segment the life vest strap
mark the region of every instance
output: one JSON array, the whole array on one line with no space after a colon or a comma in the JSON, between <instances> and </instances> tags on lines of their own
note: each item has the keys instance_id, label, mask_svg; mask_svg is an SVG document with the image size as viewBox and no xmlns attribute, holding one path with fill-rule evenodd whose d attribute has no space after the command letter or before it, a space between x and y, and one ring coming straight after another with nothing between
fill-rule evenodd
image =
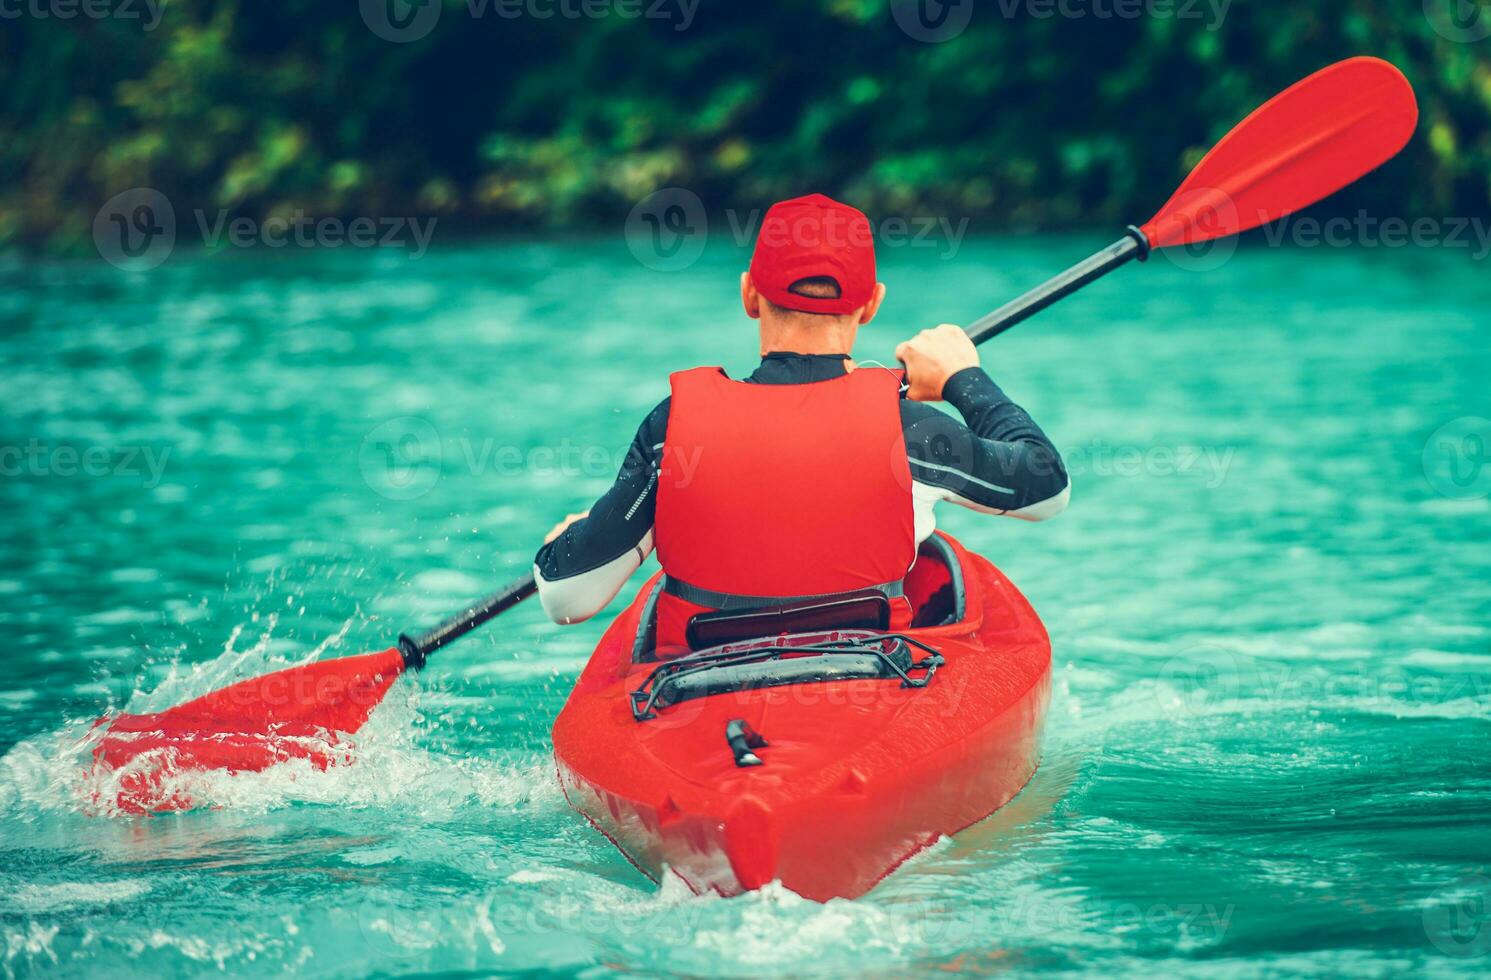
<instances>
[{"instance_id":1,"label":"life vest strap","mask_svg":"<svg viewBox=\"0 0 1491 980\"><path fill-rule=\"evenodd\" d=\"M891 600L904 597L904 579L897 580L845 591L812 595L784 596L756 596L727 593L708 589L685 582L671 575L663 575L662 592L694 605L720 611L744 611L768 608L801 602L826 601L852 596L868 591L879 592Z\"/></svg>"}]
</instances>

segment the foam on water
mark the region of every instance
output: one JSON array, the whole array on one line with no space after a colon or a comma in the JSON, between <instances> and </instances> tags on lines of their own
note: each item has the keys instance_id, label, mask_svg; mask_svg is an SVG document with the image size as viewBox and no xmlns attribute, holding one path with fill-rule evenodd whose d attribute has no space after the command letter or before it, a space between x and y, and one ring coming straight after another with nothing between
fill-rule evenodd
<instances>
[{"instance_id":1,"label":"foam on water","mask_svg":"<svg viewBox=\"0 0 1491 980\"><path fill-rule=\"evenodd\" d=\"M292 759L259 772L171 771L160 784L160 798L176 795L193 800L199 808L258 813L303 804L333 805L345 808L412 806L425 815L448 814L466 806L512 806L536 799L553 804L561 798L551 772L533 763L514 768L478 758L459 758L428 750L419 744L426 701L449 704L449 696L423 690L412 676L397 683L357 734L322 746L338 763L322 770L307 759ZM158 764L150 759L117 772L92 765L92 754L107 726L79 720L58 731L25 739L0 758L0 815L34 819L46 813L69 811L119 818L129 817L112 806L124 779L137 768L150 769ZM350 623L305 653L288 657L270 651L277 617L271 613L256 641L241 650L235 648L245 629L236 626L216 659L189 665L172 663L158 686L134 689L124 709L128 713L154 713L248 677L315 661L341 645Z\"/></svg>"}]
</instances>

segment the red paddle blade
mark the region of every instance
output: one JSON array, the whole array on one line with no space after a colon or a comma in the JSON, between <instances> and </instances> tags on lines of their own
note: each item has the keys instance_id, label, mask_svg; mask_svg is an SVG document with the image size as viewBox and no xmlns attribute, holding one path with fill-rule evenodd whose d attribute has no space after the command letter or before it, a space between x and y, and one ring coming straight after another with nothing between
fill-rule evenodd
<instances>
[{"instance_id":1,"label":"red paddle blade","mask_svg":"<svg viewBox=\"0 0 1491 980\"><path fill-rule=\"evenodd\" d=\"M155 714L123 715L98 722L106 728L93 754L95 773L120 773L115 807L126 812L185 809L195 804L173 786L173 777L189 771L222 770L229 772L259 771L289 759L306 758L322 770L342 760L337 736L358 731L404 669L404 656L395 648L384 652L311 663L248 679Z\"/></svg>"},{"instance_id":2,"label":"red paddle blade","mask_svg":"<svg viewBox=\"0 0 1491 980\"><path fill-rule=\"evenodd\" d=\"M1202 242L1239 233L1277 219L1323 199L1386 162L1405 146L1415 130L1419 110L1409 81L1390 63L1373 57L1357 57L1334 64L1298 82L1260 107L1231 130L1202 160L1163 208L1142 229L1153 248Z\"/></svg>"}]
</instances>

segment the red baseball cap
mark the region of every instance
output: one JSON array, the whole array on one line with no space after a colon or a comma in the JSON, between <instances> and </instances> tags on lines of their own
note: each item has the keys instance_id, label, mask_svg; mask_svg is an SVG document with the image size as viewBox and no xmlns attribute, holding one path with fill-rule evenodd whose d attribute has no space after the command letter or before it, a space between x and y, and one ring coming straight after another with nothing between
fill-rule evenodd
<instances>
[{"instance_id":1,"label":"red baseball cap","mask_svg":"<svg viewBox=\"0 0 1491 980\"><path fill-rule=\"evenodd\" d=\"M770 208L762 221L749 271L756 289L771 302L785 309L824 314L847 314L865 305L872 299L877 279L873 235L868 219L861 211L817 193L777 203ZM836 298L810 297L789 291L801 279L829 277L839 284L840 295Z\"/></svg>"}]
</instances>

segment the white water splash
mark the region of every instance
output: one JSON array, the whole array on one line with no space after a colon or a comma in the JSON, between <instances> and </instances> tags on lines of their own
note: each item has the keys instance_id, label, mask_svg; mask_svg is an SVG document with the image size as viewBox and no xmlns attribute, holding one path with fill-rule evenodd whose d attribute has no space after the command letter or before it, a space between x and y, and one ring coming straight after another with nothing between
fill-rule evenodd
<instances>
[{"instance_id":1,"label":"white water splash","mask_svg":"<svg viewBox=\"0 0 1491 980\"><path fill-rule=\"evenodd\" d=\"M432 814L449 814L463 807L511 807L533 802L562 807L562 796L547 762L516 767L478 756L455 758L428 750L419 743L425 723L423 702L440 703L440 697L409 678L394 687L358 733L311 744L334 763L324 770L307 759L291 759L260 772L188 771L169 773L160 784L158 798L167 800L174 794L193 801L196 809L212 808L257 813L300 804L335 805L342 808L409 807ZM142 756L138 765L115 771L94 767L92 757L104 729L90 720L71 723L58 731L24 740L0 758L0 817L13 816L28 821L59 812L80 812L91 816L132 817L115 806L123 783L137 768L159 761ZM160 711L250 676L314 662L341 644L353 621L306 653L290 657L270 653L277 617L270 613L261 634L246 649L236 649L245 627L235 627L217 658L201 664L173 665L166 677L150 690L136 690L126 705L131 714Z\"/></svg>"},{"instance_id":2,"label":"white water splash","mask_svg":"<svg viewBox=\"0 0 1491 980\"><path fill-rule=\"evenodd\" d=\"M287 656L271 652L279 617L278 612L265 615L262 630L252 644L240 651L236 647L248 624L240 624L234 627L218 656L207 662L186 664L176 661L171 663L165 676L148 691L135 687L124 709L131 713L155 713L242 680L277 670L308 664L319 660L327 653L340 647L355 620L348 618L340 628L312 649L296 656ZM250 624L259 623L259 614L255 614Z\"/></svg>"},{"instance_id":3,"label":"white water splash","mask_svg":"<svg viewBox=\"0 0 1491 980\"><path fill-rule=\"evenodd\" d=\"M27 916L127 902L152 890L153 883L145 879L125 879L109 882L65 882L49 884L24 884L0 898L0 907L9 912Z\"/></svg>"},{"instance_id":4,"label":"white water splash","mask_svg":"<svg viewBox=\"0 0 1491 980\"><path fill-rule=\"evenodd\" d=\"M4 965L8 976L15 976L17 962L34 964L43 958L55 967L58 963L58 958L52 946L60 931L60 925L44 925L35 921L28 921L18 927L5 926L0 931L0 939L3 943Z\"/></svg>"}]
</instances>

